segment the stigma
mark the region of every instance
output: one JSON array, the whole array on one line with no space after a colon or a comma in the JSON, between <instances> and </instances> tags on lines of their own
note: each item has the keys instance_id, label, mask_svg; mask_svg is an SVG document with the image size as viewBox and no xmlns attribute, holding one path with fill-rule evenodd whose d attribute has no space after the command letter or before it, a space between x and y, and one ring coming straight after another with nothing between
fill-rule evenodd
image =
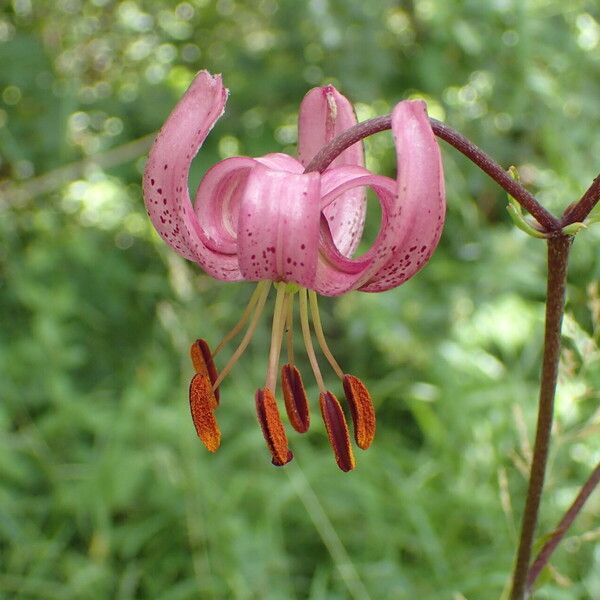
<instances>
[{"instance_id":1,"label":"stigma","mask_svg":"<svg viewBox=\"0 0 600 600\"><path fill-rule=\"evenodd\" d=\"M300 371L295 364L294 339L294 306L298 300L301 337L311 369L319 391L318 406L328 440L338 467L345 472L351 471L356 465L344 407L326 386L313 344L313 334L323 356L340 382L345 399L345 408L351 419L356 445L363 450L368 449L374 438L376 426L375 411L371 397L364 383L356 376L344 373L328 346L323 331L315 292L291 283L281 282L261 281L257 285L239 321L212 352L205 339L198 339L191 345L190 354L195 373L189 386L189 399L192 418L198 436L209 452L215 452L221 444L221 434L216 418L220 395L220 386L247 348L259 323L272 287L276 290L271 331L270 346L264 386L257 389L254 397L257 417L273 465L283 466L293 459L284 423L281 416L277 399L277 384L279 379L288 422L296 432L302 434L309 430L311 421L310 404ZM217 371L215 357L245 329L240 342L222 369ZM280 356L284 345L288 361L280 368Z\"/></svg>"}]
</instances>

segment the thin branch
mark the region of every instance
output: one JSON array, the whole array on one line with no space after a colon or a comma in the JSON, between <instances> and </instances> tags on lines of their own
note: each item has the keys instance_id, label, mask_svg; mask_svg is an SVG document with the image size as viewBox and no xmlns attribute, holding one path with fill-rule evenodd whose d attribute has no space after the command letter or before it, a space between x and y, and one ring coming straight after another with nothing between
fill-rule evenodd
<instances>
[{"instance_id":1,"label":"thin branch","mask_svg":"<svg viewBox=\"0 0 600 600\"><path fill-rule=\"evenodd\" d=\"M560 221L544 208L529 191L511 177L507 172L482 150L464 136L445 124L430 117L430 122L435 135L447 142L468 158L487 174L520 203L522 207L530 213L547 232L555 232L561 229ZM322 172L344 150L362 139L371 135L391 128L391 116L387 115L362 122L345 131L320 150L307 167L305 172L316 171Z\"/></svg>"},{"instance_id":2,"label":"thin branch","mask_svg":"<svg viewBox=\"0 0 600 600\"><path fill-rule=\"evenodd\" d=\"M561 225L564 226L577 222L583 222L600 200L600 173L594 180L590 186L583 195L580 200L565 211L561 220Z\"/></svg>"},{"instance_id":3,"label":"thin branch","mask_svg":"<svg viewBox=\"0 0 600 600\"><path fill-rule=\"evenodd\" d=\"M553 421L554 403L560 354L562 320L564 315L568 258L572 240L569 236L559 235L548 240L548 271L546 313L543 357L536 436L518 550L514 569L511 600L525 600L527 574L529 567L533 542L544 483Z\"/></svg>"},{"instance_id":4,"label":"thin branch","mask_svg":"<svg viewBox=\"0 0 600 600\"><path fill-rule=\"evenodd\" d=\"M51 192L58 189L65 183L83 175L88 168L95 166L105 169L117 166L133 160L146 153L156 136L156 131L142 137L101 153L95 154L81 160L58 168L20 184L0 182L0 210L4 204L22 204L31 200L39 194Z\"/></svg>"},{"instance_id":5,"label":"thin branch","mask_svg":"<svg viewBox=\"0 0 600 600\"><path fill-rule=\"evenodd\" d=\"M526 582L526 590L528 595L534 583L541 572L549 560L552 554L561 541L571 525L582 509L585 503L596 487L600 482L600 461L586 482L582 487L579 493L548 540L544 545L529 569Z\"/></svg>"}]
</instances>

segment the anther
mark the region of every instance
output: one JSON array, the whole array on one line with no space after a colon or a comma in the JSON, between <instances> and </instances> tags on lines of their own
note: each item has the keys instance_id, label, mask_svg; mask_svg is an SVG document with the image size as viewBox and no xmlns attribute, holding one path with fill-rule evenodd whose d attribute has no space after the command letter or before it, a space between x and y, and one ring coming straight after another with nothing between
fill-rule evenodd
<instances>
[{"instance_id":1,"label":"anther","mask_svg":"<svg viewBox=\"0 0 600 600\"><path fill-rule=\"evenodd\" d=\"M280 467L290 461L293 457L288 448L287 438L283 424L281 420L273 392L268 388L263 388L256 391L255 397L256 409L259 422L266 442L273 459L272 463Z\"/></svg>"},{"instance_id":2,"label":"anther","mask_svg":"<svg viewBox=\"0 0 600 600\"><path fill-rule=\"evenodd\" d=\"M214 415L214 396L211 382L208 376L203 373L196 373L191 381L189 389L189 399L192 418L198 436L209 451L214 452L219 448L221 436L220 430Z\"/></svg>"},{"instance_id":3,"label":"anther","mask_svg":"<svg viewBox=\"0 0 600 600\"><path fill-rule=\"evenodd\" d=\"M301 375L297 368L291 364L287 364L282 367L281 378L282 389L288 418L294 429L300 433L304 433L308 430L310 422L310 418L307 398Z\"/></svg>"},{"instance_id":4,"label":"anther","mask_svg":"<svg viewBox=\"0 0 600 600\"><path fill-rule=\"evenodd\" d=\"M292 452L289 449L288 452L286 460L284 463L279 462L274 456L271 461L274 466L282 466L286 464L292 460L294 456Z\"/></svg>"},{"instance_id":5,"label":"anther","mask_svg":"<svg viewBox=\"0 0 600 600\"><path fill-rule=\"evenodd\" d=\"M201 373L209 377L211 384L214 384L217 379L218 375L208 343L202 339L198 339L191 345L190 354L193 365L197 373ZM218 388L214 390L213 398L214 396L214 409L219 403L219 391Z\"/></svg>"},{"instance_id":6,"label":"anther","mask_svg":"<svg viewBox=\"0 0 600 600\"><path fill-rule=\"evenodd\" d=\"M348 429L342 409L338 400L332 393L327 391L320 394L320 407L323 420L325 424L330 444L334 452L336 461L340 469L345 472L352 470L355 466L355 461L350 442Z\"/></svg>"},{"instance_id":7,"label":"anther","mask_svg":"<svg viewBox=\"0 0 600 600\"><path fill-rule=\"evenodd\" d=\"M354 436L357 444L361 449L366 450L371 444L374 438L376 426L376 419L374 407L369 393L366 387L362 381L353 375L344 374L343 384L345 396L350 408L354 427Z\"/></svg>"}]
</instances>

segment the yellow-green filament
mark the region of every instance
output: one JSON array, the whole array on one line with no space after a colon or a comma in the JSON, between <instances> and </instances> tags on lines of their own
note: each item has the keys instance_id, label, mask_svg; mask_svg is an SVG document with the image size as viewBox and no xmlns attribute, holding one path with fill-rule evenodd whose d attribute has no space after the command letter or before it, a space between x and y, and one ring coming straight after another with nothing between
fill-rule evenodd
<instances>
[{"instance_id":1,"label":"yellow-green filament","mask_svg":"<svg viewBox=\"0 0 600 600\"><path fill-rule=\"evenodd\" d=\"M307 291L306 289L301 289L299 293L299 301L300 317L303 337L307 353L320 393L325 393L326 390L316 357L313 346L310 332L308 314Z\"/></svg>"},{"instance_id":2,"label":"yellow-green filament","mask_svg":"<svg viewBox=\"0 0 600 600\"><path fill-rule=\"evenodd\" d=\"M331 352L326 342L323 331L317 302L317 297L315 292L311 290L308 293L312 319L316 336L323 353L333 369L340 379L344 380L344 373Z\"/></svg>"},{"instance_id":3,"label":"yellow-green filament","mask_svg":"<svg viewBox=\"0 0 600 600\"><path fill-rule=\"evenodd\" d=\"M269 293L271 281L260 282L261 290L257 298L256 306L247 330L243 338L238 347L229 360L225 367L221 370L217 379L213 385L213 391L219 386L241 356L247 347L255 331Z\"/></svg>"},{"instance_id":4,"label":"yellow-green filament","mask_svg":"<svg viewBox=\"0 0 600 600\"><path fill-rule=\"evenodd\" d=\"M288 297L287 308L286 323L285 327L287 351L288 363L294 365L293 333L293 326L294 304L294 299L295 291L290 293Z\"/></svg>"},{"instance_id":5,"label":"yellow-green filament","mask_svg":"<svg viewBox=\"0 0 600 600\"><path fill-rule=\"evenodd\" d=\"M214 358L225 346L225 345L239 333L252 313L261 294L265 287L268 287L270 282L266 281L260 281L256 287L241 317L238 322L229 333L227 333L212 353Z\"/></svg>"},{"instance_id":6,"label":"yellow-green filament","mask_svg":"<svg viewBox=\"0 0 600 600\"><path fill-rule=\"evenodd\" d=\"M288 296L285 284L276 284L277 289L272 326L271 341L265 387L270 389L274 394L277 380L280 351L283 337L283 332L286 316L286 301Z\"/></svg>"}]
</instances>

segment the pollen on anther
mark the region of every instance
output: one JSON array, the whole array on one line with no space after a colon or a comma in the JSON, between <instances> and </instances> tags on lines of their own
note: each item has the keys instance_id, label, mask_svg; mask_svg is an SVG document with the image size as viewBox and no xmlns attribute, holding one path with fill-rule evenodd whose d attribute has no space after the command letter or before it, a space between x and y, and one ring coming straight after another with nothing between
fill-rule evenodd
<instances>
[{"instance_id":1,"label":"pollen on anther","mask_svg":"<svg viewBox=\"0 0 600 600\"><path fill-rule=\"evenodd\" d=\"M212 386L211 382L207 375L200 373L196 373L191 381L189 389L189 396L190 408L193 422L198 436L209 451L214 452L219 448L220 444L221 434L214 413Z\"/></svg>"},{"instance_id":2,"label":"pollen on anther","mask_svg":"<svg viewBox=\"0 0 600 600\"><path fill-rule=\"evenodd\" d=\"M268 388L258 389L255 395L256 410L258 419L266 442L273 459L273 464L280 466L284 465L294 457L289 450L287 438L283 424L281 420L273 392Z\"/></svg>"},{"instance_id":3,"label":"pollen on anther","mask_svg":"<svg viewBox=\"0 0 600 600\"><path fill-rule=\"evenodd\" d=\"M374 438L376 426L376 419L374 407L369 393L366 387L362 381L354 376L346 374L343 380L343 385L346 399L350 407L354 428L354 435L356 443L361 449L366 450L371 444Z\"/></svg>"},{"instance_id":4,"label":"pollen on anther","mask_svg":"<svg viewBox=\"0 0 600 600\"><path fill-rule=\"evenodd\" d=\"M197 373L201 373L209 377L211 384L214 384L218 377L218 373L209 347L206 341L202 339L198 339L190 346L190 354L193 365ZM214 408L218 405L220 397L219 396L219 389L217 388L214 392L213 396Z\"/></svg>"},{"instance_id":5,"label":"pollen on anther","mask_svg":"<svg viewBox=\"0 0 600 600\"><path fill-rule=\"evenodd\" d=\"M297 368L293 365L287 364L282 367L281 378L282 389L288 418L294 429L300 433L304 433L308 430L310 423L310 418L307 398L301 375Z\"/></svg>"},{"instance_id":6,"label":"pollen on anther","mask_svg":"<svg viewBox=\"0 0 600 600\"><path fill-rule=\"evenodd\" d=\"M342 409L336 397L330 392L322 392L319 399L322 417L326 428L330 444L333 450L335 458L339 468L346 473L355 467L355 461L350 441L348 429Z\"/></svg>"}]
</instances>

